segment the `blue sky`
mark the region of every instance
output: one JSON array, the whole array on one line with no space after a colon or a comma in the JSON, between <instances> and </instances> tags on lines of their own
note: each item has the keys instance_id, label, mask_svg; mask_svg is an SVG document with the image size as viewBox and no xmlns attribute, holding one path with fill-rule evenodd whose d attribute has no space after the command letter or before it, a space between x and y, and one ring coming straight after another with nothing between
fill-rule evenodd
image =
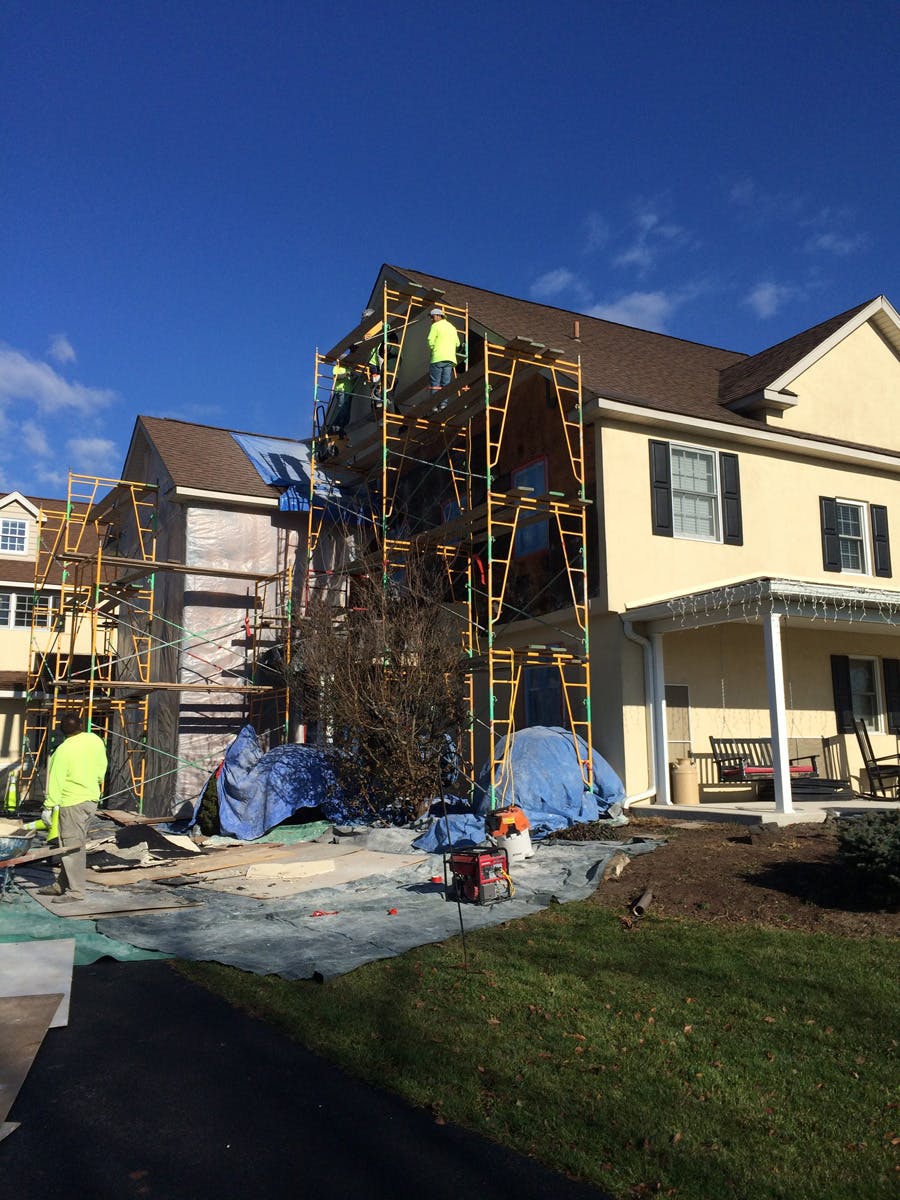
<instances>
[{"instance_id":1,"label":"blue sky","mask_svg":"<svg viewBox=\"0 0 900 1200\"><path fill-rule=\"evenodd\" d=\"M561 5L462 0L441 5L200 0L60 3L6 0L0 32L2 187L0 191L0 487L41 495L65 495L67 470L119 476L135 416L142 412L285 436L307 436L311 424L313 356L353 326L383 261L702 342L753 352L881 292L900 305L900 254L897 231L900 10L894 0L731 3L577 0Z\"/></svg>"}]
</instances>

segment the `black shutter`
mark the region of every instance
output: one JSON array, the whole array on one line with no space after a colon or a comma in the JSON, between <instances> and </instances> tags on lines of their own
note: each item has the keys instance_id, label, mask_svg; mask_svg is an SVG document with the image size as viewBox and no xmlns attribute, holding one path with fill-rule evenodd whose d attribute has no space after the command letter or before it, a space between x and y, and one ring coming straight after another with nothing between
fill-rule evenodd
<instances>
[{"instance_id":1,"label":"black shutter","mask_svg":"<svg viewBox=\"0 0 900 1200\"><path fill-rule=\"evenodd\" d=\"M650 454L652 525L652 534L672 537L673 533L669 444L665 442L651 440L649 444Z\"/></svg>"},{"instance_id":2,"label":"black shutter","mask_svg":"<svg viewBox=\"0 0 900 1200\"><path fill-rule=\"evenodd\" d=\"M883 659L882 664L888 732L900 735L900 660L894 659Z\"/></svg>"},{"instance_id":3,"label":"black shutter","mask_svg":"<svg viewBox=\"0 0 900 1200\"><path fill-rule=\"evenodd\" d=\"M737 454L720 452L719 459L722 494L723 530L723 543L733 545L743 545L739 466Z\"/></svg>"},{"instance_id":4,"label":"black shutter","mask_svg":"<svg viewBox=\"0 0 900 1200\"><path fill-rule=\"evenodd\" d=\"M875 576L890 577L892 573L889 542L887 509L885 506L872 504L870 508L874 557Z\"/></svg>"},{"instance_id":5,"label":"black shutter","mask_svg":"<svg viewBox=\"0 0 900 1200\"><path fill-rule=\"evenodd\" d=\"M848 733L854 731L849 663L849 656L831 655L831 665L834 701L837 729L838 733Z\"/></svg>"},{"instance_id":6,"label":"black shutter","mask_svg":"<svg viewBox=\"0 0 900 1200\"><path fill-rule=\"evenodd\" d=\"M832 498L820 497L821 530L822 534L823 562L823 570L841 572L840 548L837 530L837 520L836 501Z\"/></svg>"}]
</instances>

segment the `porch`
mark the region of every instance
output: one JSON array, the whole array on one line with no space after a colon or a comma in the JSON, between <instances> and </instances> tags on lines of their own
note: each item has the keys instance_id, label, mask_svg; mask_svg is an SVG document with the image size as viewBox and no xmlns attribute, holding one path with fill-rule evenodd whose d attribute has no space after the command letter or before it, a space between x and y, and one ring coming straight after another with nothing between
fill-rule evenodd
<instances>
[{"instance_id":1,"label":"porch","mask_svg":"<svg viewBox=\"0 0 900 1200\"><path fill-rule=\"evenodd\" d=\"M635 606L622 615L627 638L643 644L647 709L647 747L653 796L633 802L641 812L674 819L788 823L821 821L831 814L899 808L900 799L873 797L853 732L850 691L840 702L834 678L836 656L863 655L880 677L900 654L900 593L859 587L839 587L794 580L758 578ZM767 794L750 784L722 783L710 747L710 738L771 738L772 771ZM873 697L872 721L881 754L900 749L895 697L879 682ZM669 763L688 753L698 772L700 804L673 804ZM812 754L818 757L819 792L812 777L792 786L790 759ZM692 695L684 729L674 728L666 691Z\"/></svg>"}]
</instances>

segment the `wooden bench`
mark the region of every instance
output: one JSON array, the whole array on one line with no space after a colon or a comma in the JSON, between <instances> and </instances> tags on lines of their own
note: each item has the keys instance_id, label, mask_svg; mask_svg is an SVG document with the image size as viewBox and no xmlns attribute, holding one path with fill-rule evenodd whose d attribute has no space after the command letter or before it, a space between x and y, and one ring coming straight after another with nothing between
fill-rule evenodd
<instances>
[{"instance_id":1,"label":"wooden bench","mask_svg":"<svg viewBox=\"0 0 900 1200\"><path fill-rule=\"evenodd\" d=\"M771 738L720 738L710 737L711 750L717 768L719 784L750 784L754 785L770 783L774 780L774 770ZM789 759L789 773L792 781L818 778L817 755L808 755Z\"/></svg>"}]
</instances>

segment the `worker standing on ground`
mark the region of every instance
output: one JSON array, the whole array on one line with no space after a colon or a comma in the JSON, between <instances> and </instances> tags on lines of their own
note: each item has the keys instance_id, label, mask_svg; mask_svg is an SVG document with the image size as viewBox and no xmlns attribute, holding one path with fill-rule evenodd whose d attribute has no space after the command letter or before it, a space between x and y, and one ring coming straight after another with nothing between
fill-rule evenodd
<instances>
[{"instance_id":1,"label":"worker standing on ground","mask_svg":"<svg viewBox=\"0 0 900 1200\"><path fill-rule=\"evenodd\" d=\"M431 326L428 332L428 345L431 353L430 366L430 389L432 396L451 383L460 342L459 333L455 326L447 319L442 308L436 307L430 310Z\"/></svg>"},{"instance_id":2,"label":"worker standing on ground","mask_svg":"<svg viewBox=\"0 0 900 1200\"><path fill-rule=\"evenodd\" d=\"M93 733L84 731L81 718L74 713L64 713L60 721L60 728L65 738L52 755L49 763L47 788L43 820L50 826L54 809L58 809L60 845L64 849L75 846L74 851L62 859L58 881L40 890L41 894L56 896L60 900L80 900L85 898L86 844L89 823L97 809L108 765L105 745L100 737Z\"/></svg>"}]
</instances>

